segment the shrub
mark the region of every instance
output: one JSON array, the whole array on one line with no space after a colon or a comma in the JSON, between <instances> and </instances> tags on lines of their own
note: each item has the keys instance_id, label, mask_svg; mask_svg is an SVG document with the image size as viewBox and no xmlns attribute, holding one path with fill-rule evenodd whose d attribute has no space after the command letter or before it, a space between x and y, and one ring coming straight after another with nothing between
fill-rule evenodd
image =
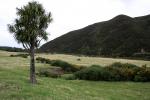
<instances>
[{"instance_id":1,"label":"shrub","mask_svg":"<svg viewBox=\"0 0 150 100\"><path fill-rule=\"evenodd\" d=\"M26 58L30 55L28 54L18 54L16 55L10 55L10 57L19 57Z\"/></svg>"},{"instance_id":2,"label":"shrub","mask_svg":"<svg viewBox=\"0 0 150 100\"><path fill-rule=\"evenodd\" d=\"M134 82L135 81L145 82L150 81L150 68L146 67L143 67L139 68L139 71L138 69L134 78Z\"/></svg>"},{"instance_id":3,"label":"shrub","mask_svg":"<svg viewBox=\"0 0 150 100\"><path fill-rule=\"evenodd\" d=\"M17 56L19 56L25 58L26 58L30 55L26 54L21 54Z\"/></svg>"},{"instance_id":4,"label":"shrub","mask_svg":"<svg viewBox=\"0 0 150 100\"><path fill-rule=\"evenodd\" d=\"M73 72L78 71L78 68L75 67L75 65L73 65L61 60L52 60L51 63L52 66L57 66L61 67L64 71L69 72Z\"/></svg>"},{"instance_id":5,"label":"shrub","mask_svg":"<svg viewBox=\"0 0 150 100\"><path fill-rule=\"evenodd\" d=\"M80 57L79 59L78 57L77 61L81 61Z\"/></svg>"},{"instance_id":6,"label":"shrub","mask_svg":"<svg viewBox=\"0 0 150 100\"><path fill-rule=\"evenodd\" d=\"M108 71L109 72L111 76L109 78L110 81L127 81L135 79L134 78L134 76L136 72L137 68L139 68L139 67L133 64L125 63L116 62L110 65L105 67L104 69Z\"/></svg>"},{"instance_id":7,"label":"shrub","mask_svg":"<svg viewBox=\"0 0 150 100\"><path fill-rule=\"evenodd\" d=\"M114 63L110 65L105 67L102 67L98 65L94 65L90 67L82 69L79 71L74 73L74 74L77 79L90 80L99 81L97 80L108 81L138 81L143 82L150 81L150 68L145 66L143 67L139 67L135 65L127 63L124 64L120 63Z\"/></svg>"},{"instance_id":8,"label":"shrub","mask_svg":"<svg viewBox=\"0 0 150 100\"><path fill-rule=\"evenodd\" d=\"M14 57L14 55L10 55L10 57Z\"/></svg>"},{"instance_id":9,"label":"shrub","mask_svg":"<svg viewBox=\"0 0 150 100\"><path fill-rule=\"evenodd\" d=\"M79 71L74 74L76 78L86 80L95 80L95 81L99 80L103 80L102 74L103 72L103 68L102 67L97 65L93 65L93 66L83 69Z\"/></svg>"},{"instance_id":10,"label":"shrub","mask_svg":"<svg viewBox=\"0 0 150 100\"><path fill-rule=\"evenodd\" d=\"M98 80L113 81L124 81L133 80L134 78L134 70L131 69L138 67L137 66L130 64L123 64L119 63L115 63L109 66L103 67L102 67L98 65L94 65L88 68L86 68L80 71L75 73L75 76L80 79L91 80Z\"/></svg>"},{"instance_id":11,"label":"shrub","mask_svg":"<svg viewBox=\"0 0 150 100\"><path fill-rule=\"evenodd\" d=\"M51 64L51 60L49 59L44 58L40 57L38 57L35 59L39 62L44 63Z\"/></svg>"},{"instance_id":12,"label":"shrub","mask_svg":"<svg viewBox=\"0 0 150 100\"><path fill-rule=\"evenodd\" d=\"M134 68L139 67L133 64L127 63L125 63L116 62L106 67L110 67L121 68Z\"/></svg>"},{"instance_id":13,"label":"shrub","mask_svg":"<svg viewBox=\"0 0 150 100\"><path fill-rule=\"evenodd\" d=\"M80 65L76 65L72 64L73 67L77 69L77 71L83 69L88 67L86 66Z\"/></svg>"},{"instance_id":14,"label":"shrub","mask_svg":"<svg viewBox=\"0 0 150 100\"><path fill-rule=\"evenodd\" d=\"M40 76L50 77L54 78L61 77L61 76L63 73L63 72L62 68L58 67L53 67L51 68L43 68L39 69L38 74Z\"/></svg>"},{"instance_id":15,"label":"shrub","mask_svg":"<svg viewBox=\"0 0 150 100\"><path fill-rule=\"evenodd\" d=\"M105 71L109 73L106 80L113 81L126 81L133 80L134 76L134 70L130 69L132 68L127 68L123 67L125 68L121 67L120 68L114 67L105 67L105 69L104 67Z\"/></svg>"}]
</instances>

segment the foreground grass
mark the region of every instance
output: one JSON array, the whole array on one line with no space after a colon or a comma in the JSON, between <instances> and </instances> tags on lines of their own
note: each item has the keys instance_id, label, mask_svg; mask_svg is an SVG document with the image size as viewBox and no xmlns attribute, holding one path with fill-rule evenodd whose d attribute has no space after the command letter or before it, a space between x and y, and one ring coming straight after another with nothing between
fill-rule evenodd
<instances>
[{"instance_id":1,"label":"foreground grass","mask_svg":"<svg viewBox=\"0 0 150 100\"><path fill-rule=\"evenodd\" d=\"M65 80L60 78L56 79L51 78L37 77L38 83L37 85L31 85L28 81L29 67L28 69L29 64L28 59L16 57L9 57L7 52L0 52L0 100L150 100L150 83L144 83L124 82L104 82L100 81L100 82L85 81L79 80ZM48 67L48 65L44 65L37 63L36 64L37 69L41 67Z\"/></svg>"}]
</instances>

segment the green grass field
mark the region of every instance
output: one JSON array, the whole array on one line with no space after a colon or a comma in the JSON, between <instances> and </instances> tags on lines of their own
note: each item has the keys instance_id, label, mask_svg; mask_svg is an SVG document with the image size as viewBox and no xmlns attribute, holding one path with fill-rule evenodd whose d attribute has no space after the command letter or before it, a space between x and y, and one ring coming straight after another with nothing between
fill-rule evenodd
<instances>
[{"instance_id":1,"label":"green grass field","mask_svg":"<svg viewBox=\"0 0 150 100\"><path fill-rule=\"evenodd\" d=\"M62 78L55 79L51 78L37 77L38 83L39 84L33 85L28 82L29 75L29 58L11 57L8 56L13 53L8 52L0 51L0 100L150 100L150 84L149 82L145 83L141 83L137 82L138 83L130 82L107 82L101 81L97 82L93 81L71 80L66 80ZM115 61L120 61L132 63L139 65L141 65L145 64L150 65L149 61L134 60L112 59L108 58L84 57L80 57L68 55L54 55L38 54L38 56L43 56L52 59L61 59L70 62L70 63L86 65L97 64L106 65L111 63ZM43 67L48 67L49 65L44 64L36 63L36 69ZM76 61L77 57L81 59L81 61Z\"/></svg>"}]
</instances>

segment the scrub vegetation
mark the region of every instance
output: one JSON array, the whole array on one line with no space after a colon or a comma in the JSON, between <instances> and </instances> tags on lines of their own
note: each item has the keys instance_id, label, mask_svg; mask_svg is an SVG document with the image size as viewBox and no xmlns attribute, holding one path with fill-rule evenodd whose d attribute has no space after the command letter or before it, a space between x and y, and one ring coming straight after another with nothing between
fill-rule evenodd
<instances>
[{"instance_id":1,"label":"scrub vegetation","mask_svg":"<svg viewBox=\"0 0 150 100\"><path fill-rule=\"evenodd\" d=\"M28 81L29 75L28 67L29 65L29 58L15 57L10 57L11 54L14 55L19 53L0 51L0 96L1 100L136 100L149 100L150 98L150 83L148 82L143 83L141 82L115 82L95 81L74 80L67 80L62 77L63 78L57 78L43 77L37 76L37 82L39 82L35 85L30 84L29 79ZM45 64L39 63L36 62L36 71L40 69L41 68L47 68L51 66L49 64ZM68 56L67 54L66 57ZM81 60L82 62L82 57Z\"/></svg>"}]
</instances>

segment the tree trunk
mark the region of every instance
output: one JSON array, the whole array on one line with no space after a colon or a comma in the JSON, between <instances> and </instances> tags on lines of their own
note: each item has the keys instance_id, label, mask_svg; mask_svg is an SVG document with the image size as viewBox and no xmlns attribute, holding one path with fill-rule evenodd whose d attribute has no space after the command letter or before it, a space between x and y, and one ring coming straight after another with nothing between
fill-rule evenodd
<instances>
[{"instance_id":1,"label":"tree trunk","mask_svg":"<svg viewBox=\"0 0 150 100\"><path fill-rule=\"evenodd\" d=\"M36 81L35 72L35 65L34 52L35 54L34 46L31 46L30 51L30 81L33 85L34 84L38 81Z\"/></svg>"}]
</instances>

